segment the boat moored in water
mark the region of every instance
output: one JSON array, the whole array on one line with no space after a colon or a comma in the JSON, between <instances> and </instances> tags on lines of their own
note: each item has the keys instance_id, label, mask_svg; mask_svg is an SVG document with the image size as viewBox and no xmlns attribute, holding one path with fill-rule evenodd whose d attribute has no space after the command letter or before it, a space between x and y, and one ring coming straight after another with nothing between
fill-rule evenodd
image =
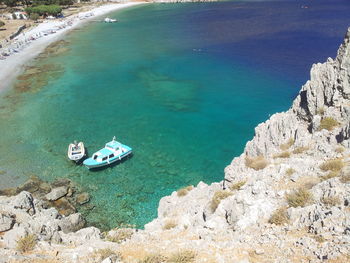
<instances>
[{"instance_id":1,"label":"boat moored in water","mask_svg":"<svg viewBox=\"0 0 350 263\"><path fill-rule=\"evenodd\" d=\"M76 141L74 141L74 143L69 144L68 149L68 158L73 161L78 162L83 158L84 158L85 154L85 148L83 142L76 143L78 142Z\"/></svg>"},{"instance_id":2,"label":"boat moored in water","mask_svg":"<svg viewBox=\"0 0 350 263\"><path fill-rule=\"evenodd\" d=\"M108 17L107 16L104 20L105 23L113 23L118 21L116 19L112 19Z\"/></svg>"},{"instance_id":3,"label":"boat moored in water","mask_svg":"<svg viewBox=\"0 0 350 263\"><path fill-rule=\"evenodd\" d=\"M91 158L84 160L83 164L89 169L107 166L115 162L119 161L123 159L132 153L132 148L117 141L116 140L113 136L113 140L107 143L106 143L105 147L98 151L93 154Z\"/></svg>"}]
</instances>

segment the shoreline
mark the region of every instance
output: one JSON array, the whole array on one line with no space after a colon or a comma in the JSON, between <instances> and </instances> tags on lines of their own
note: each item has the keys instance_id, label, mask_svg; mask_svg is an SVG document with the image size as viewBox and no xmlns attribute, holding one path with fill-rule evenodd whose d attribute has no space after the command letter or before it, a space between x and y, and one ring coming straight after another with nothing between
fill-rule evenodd
<instances>
[{"instance_id":1,"label":"shoreline","mask_svg":"<svg viewBox=\"0 0 350 263\"><path fill-rule=\"evenodd\" d=\"M76 14L59 21L57 20L47 20L16 38L18 48L3 60L0 60L0 69L1 67L0 76L0 93L1 93L10 88L15 79L23 70L26 64L43 52L45 48L54 42L59 40L68 32L76 28L93 19L111 12L122 9L142 4L146 4L148 2L127 2L125 3L111 3L97 7L95 7L88 11L80 12ZM9 48L0 49L0 53L8 49ZM16 44L15 42L10 46L13 48Z\"/></svg>"}]
</instances>

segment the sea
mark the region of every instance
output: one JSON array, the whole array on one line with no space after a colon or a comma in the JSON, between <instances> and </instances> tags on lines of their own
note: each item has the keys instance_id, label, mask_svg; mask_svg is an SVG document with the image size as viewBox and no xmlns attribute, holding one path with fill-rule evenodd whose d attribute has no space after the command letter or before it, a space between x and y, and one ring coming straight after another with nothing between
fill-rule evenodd
<instances>
[{"instance_id":1,"label":"sea","mask_svg":"<svg viewBox=\"0 0 350 263\"><path fill-rule=\"evenodd\" d=\"M48 181L67 177L82 191L87 191L91 196L90 206L78 208L90 224L107 230L126 223L141 228L157 216L157 209L160 198L188 185L197 185L201 180L207 184L224 180L224 167L243 152L246 142L253 138L255 126L275 113L288 110L301 87L309 78L309 72L313 63L326 61L328 57L334 57L347 29L350 25L350 6L348 0L278 0L274 1L235 1L171 4L145 4L109 13L108 17L118 19L117 23L99 23L105 16L89 22L67 34L63 39L52 45L30 63L12 86L0 95L0 188L17 185L33 175ZM114 137L133 148L133 156L120 164L97 171L89 171L86 167L72 163L67 157L67 145L75 140L83 141L90 156Z\"/></svg>"}]
</instances>

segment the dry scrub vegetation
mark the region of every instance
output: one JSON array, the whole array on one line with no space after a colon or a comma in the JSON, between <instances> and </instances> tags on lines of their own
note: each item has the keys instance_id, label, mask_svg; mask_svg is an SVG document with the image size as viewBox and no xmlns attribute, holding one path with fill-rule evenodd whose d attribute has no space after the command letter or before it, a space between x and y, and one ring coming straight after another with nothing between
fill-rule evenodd
<instances>
[{"instance_id":1,"label":"dry scrub vegetation","mask_svg":"<svg viewBox=\"0 0 350 263\"><path fill-rule=\"evenodd\" d=\"M238 182L233 184L229 186L229 189L232 191L236 190L240 190L243 185L245 185L246 181L240 181Z\"/></svg>"},{"instance_id":2,"label":"dry scrub vegetation","mask_svg":"<svg viewBox=\"0 0 350 263\"><path fill-rule=\"evenodd\" d=\"M339 176L340 173L345 164L342 159L338 159L340 158L336 159L332 159L325 162L321 165L320 164L320 169L326 172L328 171L330 172L326 175L321 177L322 180L327 180L331 178Z\"/></svg>"},{"instance_id":3,"label":"dry scrub vegetation","mask_svg":"<svg viewBox=\"0 0 350 263\"><path fill-rule=\"evenodd\" d=\"M307 205L312 199L312 194L307 190L303 188L298 189L298 190L286 195L286 198L289 206L294 207L303 207Z\"/></svg>"},{"instance_id":4,"label":"dry scrub vegetation","mask_svg":"<svg viewBox=\"0 0 350 263\"><path fill-rule=\"evenodd\" d=\"M288 168L286 171L286 175L289 176L290 176L296 172L293 168Z\"/></svg>"},{"instance_id":5,"label":"dry scrub vegetation","mask_svg":"<svg viewBox=\"0 0 350 263\"><path fill-rule=\"evenodd\" d=\"M169 256L165 256L160 254L152 254L148 255L143 259L138 261L138 263L189 263L194 262L196 255L195 251L189 250L181 250L175 253L174 253Z\"/></svg>"},{"instance_id":6,"label":"dry scrub vegetation","mask_svg":"<svg viewBox=\"0 0 350 263\"><path fill-rule=\"evenodd\" d=\"M349 183L350 181L350 174L342 174L341 178L340 176L340 181L343 183Z\"/></svg>"},{"instance_id":7,"label":"dry scrub vegetation","mask_svg":"<svg viewBox=\"0 0 350 263\"><path fill-rule=\"evenodd\" d=\"M222 190L215 192L212 198L211 202L210 207L213 213L216 210L221 201L232 195L233 193L228 191Z\"/></svg>"},{"instance_id":8,"label":"dry scrub vegetation","mask_svg":"<svg viewBox=\"0 0 350 263\"><path fill-rule=\"evenodd\" d=\"M289 151L286 151L279 153L273 156L273 158L289 158L290 156L290 152Z\"/></svg>"},{"instance_id":9,"label":"dry scrub vegetation","mask_svg":"<svg viewBox=\"0 0 350 263\"><path fill-rule=\"evenodd\" d=\"M268 161L262 156L252 157L253 158L246 156L245 160L245 164L246 166L255 170L259 170L263 169L268 165Z\"/></svg>"},{"instance_id":10,"label":"dry scrub vegetation","mask_svg":"<svg viewBox=\"0 0 350 263\"><path fill-rule=\"evenodd\" d=\"M334 119L330 117L326 117L322 119L320 123L319 130L325 129L329 131L333 130L333 129L339 125L339 123Z\"/></svg>"},{"instance_id":11,"label":"dry scrub vegetation","mask_svg":"<svg viewBox=\"0 0 350 263\"><path fill-rule=\"evenodd\" d=\"M111 235L107 235L106 240L111 242L120 243L126 240L131 238L134 232L135 231L131 228L116 228L114 233Z\"/></svg>"},{"instance_id":12,"label":"dry scrub vegetation","mask_svg":"<svg viewBox=\"0 0 350 263\"><path fill-rule=\"evenodd\" d=\"M167 219L169 220L166 220L163 226L163 230L168 230L176 227L177 226L177 222L176 224L175 220L171 219Z\"/></svg>"},{"instance_id":13,"label":"dry scrub vegetation","mask_svg":"<svg viewBox=\"0 0 350 263\"><path fill-rule=\"evenodd\" d=\"M271 216L268 222L271 224L280 225L287 224L289 222L289 218L287 213L287 209L284 207L276 210Z\"/></svg>"},{"instance_id":14,"label":"dry scrub vegetation","mask_svg":"<svg viewBox=\"0 0 350 263\"><path fill-rule=\"evenodd\" d=\"M294 154L300 154L308 150L310 148L305 146L301 146L296 148L291 152Z\"/></svg>"},{"instance_id":15,"label":"dry scrub vegetation","mask_svg":"<svg viewBox=\"0 0 350 263\"><path fill-rule=\"evenodd\" d=\"M321 170L326 171L339 171L344 167L344 163L342 159L332 159L323 163L320 167Z\"/></svg>"},{"instance_id":16,"label":"dry scrub vegetation","mask_svg":"<svg viewBox=\"0 0 350 263\"><path fill-rule=\"evenodd\" d=\"M282 144L280 145L280 149L284 151L288 150L295 142L293 138L291 138L286 142L288 143Z\"/></svg>"},{"instance_id":17,"label":"dry scrub vegetation","mask_svg":"<svg viewBox=\"0 0 350 263\"><path fill-rule=\"evenodd\" d=\"M100 249L95 252L92 256L95 259L99 261L102 261L107 258L110 257L114 256L119 258L121 257L119 253L112 250L113 249L107 248L103 248L105 249Z\"/></svg>"},{"instance_id":18,"label":"dry scrub vegetation","mask_svg":"<svg viewBox=\"0 0 350 263\"><path fill-rule=\"evenodd\" d=\"M166 257L160 254L149 254L151 255L147 255L144 259L138 261L138 263L165 263L167 259Z\"/></svg>"},{"instance_id":19,"label":"dry scrub vegetation","mask_svg":"<svg viewBox=\"0 0 350 263\"><path fill-rule=\"evenodd\" d=\"M23 253L23 252L27 252L33 250L35 247L37 242L37 238L36 235L32 234L28 234L18 240L17 241L17 250Z\"/></svg>"},{"instance_id":20,"label":"dry scrub vegetation","mask_svg":"<svg viewBox=\"0 0 350 263\"><path fill-rule=\"evenodd\" d=\"M340 198L337 196L333 196L331 197L323 197L321 200L322 203L327 206L337 206L341 204Z\"/></svg>"},{"instance_id":21,"label":"dry scrub vegetation","mask_svg":"<svg viewBox=\"0 0 350 263\"><path fill-rule=\"evenodd\" d=\"M178 190L177 192L177 196L181 197L187 195L189 191L190 191L194 188L191 184L190 186L185 187Z\"/></svg>"}]
</instances>

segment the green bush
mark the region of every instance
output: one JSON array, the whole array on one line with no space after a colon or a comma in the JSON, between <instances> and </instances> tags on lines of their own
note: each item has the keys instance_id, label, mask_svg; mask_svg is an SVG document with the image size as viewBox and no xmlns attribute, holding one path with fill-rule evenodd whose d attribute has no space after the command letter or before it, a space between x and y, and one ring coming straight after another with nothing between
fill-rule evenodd
<instances>
[{"instance_id":1,"label":"green bush","mask_svg":"<svg viewBox=\"0 0 350 263\"><path fill-rule=\"evenodd\" d=\"M4 22L0 20L0 27L4 26L6 24Z\"/></svg>"},{"instance_id":2,"label":"green bush","mask_svg":"<svg viewBox=\"0 0 350 263\"><path fill-rule=\"evenodd\" d=\"M19 2L20 1L14 0L4 0L0 1L1 2L3 2L6 6L11 7L17 6Z\"/></svg>"},{"instance_id":3,"label":"green bush","mask_svg":"<svg viewBox=\"0 0 350 263\"><path fill-rule=\"evenodd\" d=\"M39 14L35 13L31 13L33 14L30 14L29 18L32 20L37 21L39 18L40 17Z\"/></svg>"},{"instance_id":4,"label":"green bush","mask_svg":"<svg viewBox=\"0 0 350 263\"><path fill-rule=\"evenodd\" d=\"M62 7L61 7L57 5L38 5L40 6L29 7L24 10L30 15L34 13L35 13L41 16L47 16L49 15L56 16L62 12Z\"/></svg>"},{"instance_id":5,"label":"green bush","mask_svg":"<svg viewBox=\"0 0 350 263\"><path fill-rule=\"evenodd\" d=\"M72 0L33 0L32 3L33 6L48 5L62 5L64 6L71 5L75 2Z\"/></svg>"}]
</instances>

